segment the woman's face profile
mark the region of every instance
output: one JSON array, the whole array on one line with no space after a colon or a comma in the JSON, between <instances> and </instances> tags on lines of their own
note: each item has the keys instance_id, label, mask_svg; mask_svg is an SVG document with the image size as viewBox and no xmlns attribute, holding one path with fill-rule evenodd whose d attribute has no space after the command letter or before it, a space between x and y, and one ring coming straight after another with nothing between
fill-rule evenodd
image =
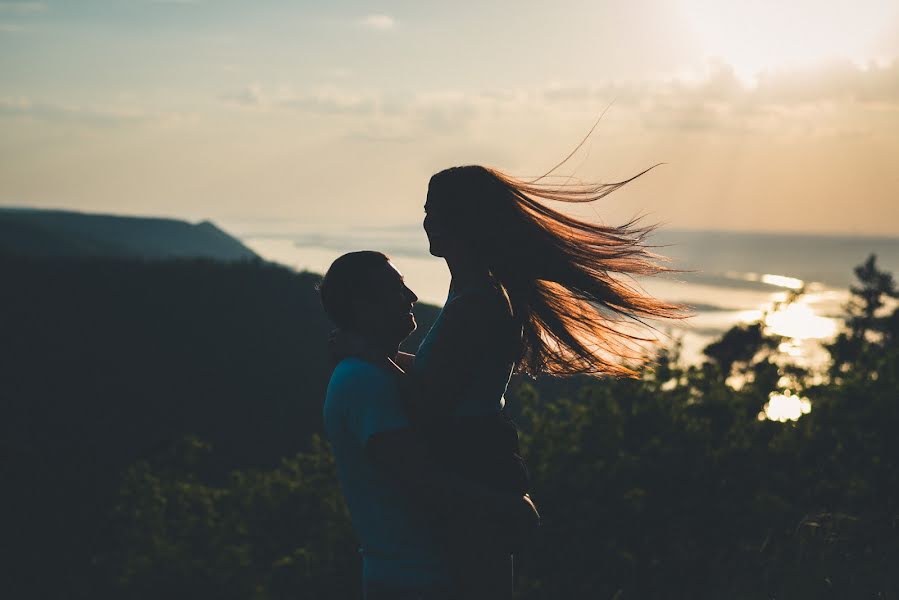
<instances>
[{"instance_id":1,"label":"woman's face profile","mask_svg":"<svg viewBox=\"0 0 899 600\"><path fill-rule=\"evenodd\" d=\"M471 257L477 254L482 244L478 241L490 236L489 223L496 222L494 211L484 210L497 204L496 199L489 196L490 189L485 190L479 178L472 178L472 174L469 170L462 171L457 168L448 173L443 172L433 177L429 183L426 201L424 206L425 214L423 226L428 237L431 255L439 257Z\"/></svg>"},{"instance_id":2,"label":"woman's face profile","mask_svg":"<svg viewBox=\"0 0 899 600\"><path fill-rule=\"evenodd\" d=\"M448 231L446 209L446 200L438 199L434 192L433 185L429 185L426 202L424 208L425 214L423 226L429 241L429 250L432 255L438 257L446 257L447 246L453 243Z\"/></svg>"}]
</instances>

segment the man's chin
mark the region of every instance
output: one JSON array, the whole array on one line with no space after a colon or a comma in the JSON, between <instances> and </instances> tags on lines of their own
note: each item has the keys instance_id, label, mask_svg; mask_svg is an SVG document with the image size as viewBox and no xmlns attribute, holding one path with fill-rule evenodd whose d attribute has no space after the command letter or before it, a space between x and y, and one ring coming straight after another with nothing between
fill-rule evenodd
<instances>
[{"instance_id":1,"label":"man's chin","mask_svg":"<svg viewBox=\"0 0 899 600\"><path fill-rule=\"evenodd\" d=\"M407 332L405 337L407 337L413 333L417 328L417 324L413 315L409 315L409 319L406 325L406 332Z\"/></svg>"}]
</instances>

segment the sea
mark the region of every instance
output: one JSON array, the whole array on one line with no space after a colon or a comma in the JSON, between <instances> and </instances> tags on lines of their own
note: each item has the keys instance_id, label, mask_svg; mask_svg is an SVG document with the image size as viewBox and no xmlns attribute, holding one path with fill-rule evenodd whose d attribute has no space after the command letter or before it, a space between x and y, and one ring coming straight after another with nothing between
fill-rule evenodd
<instances>
[{"instance_id":1,"label":"sea","mask_svg":"<svg viewBox=\"0 0 899 600\"><path fill-rule=\"evenodd\" d=\"M763 321L766 331L784 337L779 349L784 360L814 370L824 367L829 356L821 345L833 339L843 325L842 319L854 279L853 268L874 253L880 268L895 273L899 270L899 238L660 229L649 239L656 253L665 256L675 273L640 279L636 283L655 296L690 306L692 316L682 321L652 324L660 344L680 343L682 363L695 364L703 359L703 349L735 324ZM324 273L331 262L345 252L366 249L378 250L388 254L422 302L443 305L451 278L442 260L429 255L427 240L419 224L380 226L281 225L274 227L255 224L229 224L229 230L263 258L303 271Z\"/></svg>"}]
</instances>

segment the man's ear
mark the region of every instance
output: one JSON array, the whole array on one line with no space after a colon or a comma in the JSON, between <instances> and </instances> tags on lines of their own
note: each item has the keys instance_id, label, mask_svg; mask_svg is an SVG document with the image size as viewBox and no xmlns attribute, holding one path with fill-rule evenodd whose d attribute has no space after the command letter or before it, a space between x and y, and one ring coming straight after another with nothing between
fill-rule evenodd
<instances>
[{"instance_id":1,"label":"man's ear","mask_svg":"<svg viewBox=\"0 0 899 600\"><path fill-rule=\"evenodd\" d=\"M353 324L358 328L365 329L372 318L376 318L372 313L371 301L361 297L356 297L350 303L350 308L352 312L353 320Z\"/></svg>"}]
</instances>

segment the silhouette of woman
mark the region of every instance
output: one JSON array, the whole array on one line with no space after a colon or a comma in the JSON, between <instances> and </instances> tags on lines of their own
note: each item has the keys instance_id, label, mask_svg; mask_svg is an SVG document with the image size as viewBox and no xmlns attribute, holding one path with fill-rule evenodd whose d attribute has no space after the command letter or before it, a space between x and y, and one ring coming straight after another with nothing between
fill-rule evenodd
<instances>
[{"instance_id":1,"label":"silhouette of woman","mask_svg":"<svg viewBox=\"0 0 899 600\"><path fill-rule=\"evenodd\" d=\"M622 277L666 272L644 241L651 229L630 223L615 228L575 219L548 207L546 201L581 203L598 200L633 179L611 184L554 185L515 179L495 169L479 166L462 166L441 171L430 179L423 222L432 255L444 258L452 276L447 302L415 355L400 355L397 360L414 382L414 392L408 395L414 420L423 425L430 448L441 467L485 485L527 494L527 472L518 455L517 429L505 416L503 396L513 370L527 374L636 376L634 368L645 356L637 344L646 340L635 327L646 318L682 318L682 307L653 298ZM474 539L470 537L454 556L460 579L469 583L468 597L505 598L511 591L509 547L489 524L489 516Z\"/></svg>"}]
</instances>

